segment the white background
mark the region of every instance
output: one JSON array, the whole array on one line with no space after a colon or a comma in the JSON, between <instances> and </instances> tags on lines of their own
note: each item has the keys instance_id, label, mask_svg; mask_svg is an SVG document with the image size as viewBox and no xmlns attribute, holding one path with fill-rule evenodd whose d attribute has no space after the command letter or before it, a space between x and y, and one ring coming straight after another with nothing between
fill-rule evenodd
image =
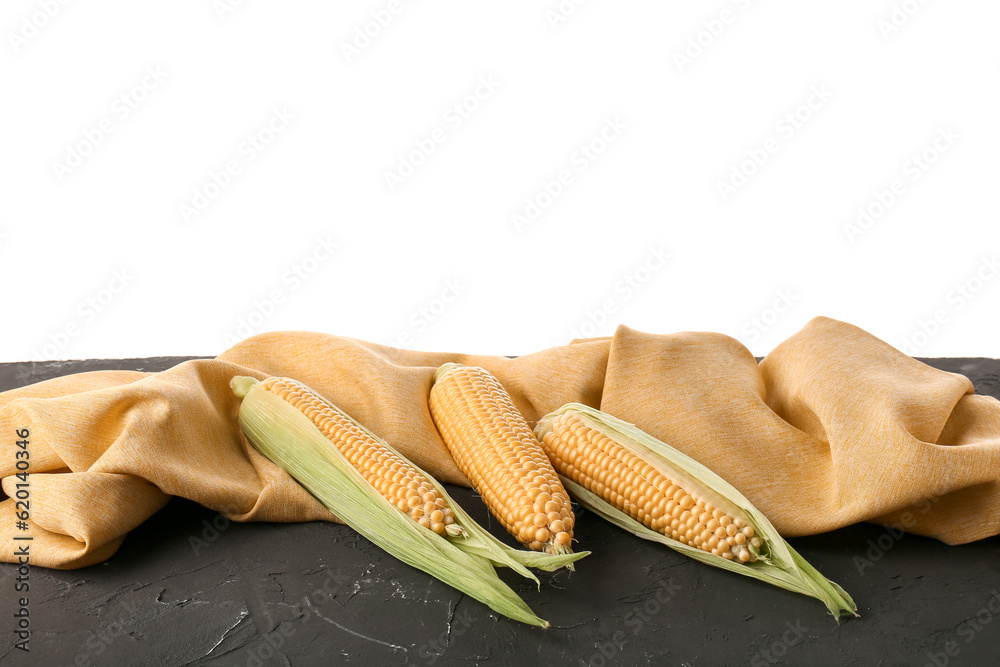
<instances>
[{"instance_id":1,"label":"white background","mask_svg":"<svg viewBox=\"0 0 1000 667\"><path fill-rule=\"evenodd\" d=\"M6 0L0 18L0 255L3 319L0 360L216 354L247 334L286 329L316 330L422 349L521 354L589 335L610 335L619 322L650 333L710 329L734 335L760 356L819 314L847 320L918 356L1000 356L1000 282L990 261L1000 249L996 205L1000 59L1000 4L983 0L957 3L863 2L563 3L550 3L391 2L73 2ZM880 214L858 226L859 206ZM401 162L420 164L397 180ZM240 173L219 176L232 160ZM552 186L563 170L568 186Z\"/></svg>"}]
</instances>

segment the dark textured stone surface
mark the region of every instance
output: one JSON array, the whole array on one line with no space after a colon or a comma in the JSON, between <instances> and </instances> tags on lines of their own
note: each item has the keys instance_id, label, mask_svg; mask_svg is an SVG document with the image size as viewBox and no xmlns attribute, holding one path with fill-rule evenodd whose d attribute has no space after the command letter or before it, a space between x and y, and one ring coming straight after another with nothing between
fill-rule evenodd
<instances>
[{"instance_id":1,"label":"dark textured stone surface","mask_svg":"<svg viewBox=\"0 0 1000 667\"><path fill-rule=\"evenodd\" d=\"M84 360L8 363L0 364L0 392L65 375L82 372L106 370L126 370L152 372L162 371L184 361L212 357L154 357L150 358L105 360Z\"/></svg>"},{"instance_id":2,"label":"dark textured stone surface","mask_svg":"<svg viewBox=\"0 0 1000 667\"><path fill-rule=\"evenodd\" d=\"M956 547L912 535L894 536L882 527L865 524L790 542L824 574L843 585L858 602L862 617L836 624L819 602L691 561L666 548L633 538L586 512L579 514L576 533L581 543L594 552L574 573L542 574L542 590L503 574L552 628L544 631L516 624L379 550L346 526L327 524L226 524L218 514L176 497L158 514L130 534L119 552L105 564L74 571L32 569L31 612L33 630L30 658L12 648L13 566L0 566L1 664L64 665L328 665L332 664L645 665L925 665L935 656L938 665L995 665L1000 644L1000 621L989 608L1000 612L1000 537ZM156 359L0 365L0 390L63 374L102 368L165 369L182 359ZM985 359L931 359L931 365L970 376L980 393L1000 397L1000 361ZM481 522L506 538L470 490L452 487L455 497Z\"/></svg>"}]
</instances>

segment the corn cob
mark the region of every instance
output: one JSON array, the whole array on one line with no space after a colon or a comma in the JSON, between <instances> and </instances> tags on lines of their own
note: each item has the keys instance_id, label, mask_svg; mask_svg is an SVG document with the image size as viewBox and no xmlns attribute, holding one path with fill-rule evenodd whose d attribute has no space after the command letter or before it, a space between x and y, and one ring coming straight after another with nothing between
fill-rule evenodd
<instances>
[{"instance_id":1,"label":"corn cob","mask_svg":"<svg viewBox=\"0 0 1000 667\"><path fill-rule=\"evenodd\" d=\"M725 558L743 563L757 561L754 551L764 546L752 527L741 518L732 516L665 476L650 464L597 430L586 425L572 414L567 413L553 419L550 430L541 438L544 450L558 471L602 498L649 528L681 542Z\"/></svg>"},{"instance_id":2,"label":"corn cob","mask_svg":"<svg viewBox=\"0 0 1000 667\"><path fill-rule=\"evenodd\" d=\"M327 438L383 497L423 526L442 536L448 531L451 535L461 535L461 528L455 525L454 515L446 500L441 496L427 478L406 460L392 452L369 432L309 389L288 378L272 377L261 382L257 387L283 399L312 421Z\"/></svg>"},{"instance_id":3,"label":"corn cob","mask_svg":"<svg viewBox=\"0 0 1000 667\"><path fill-rule=\"evenodd\" d=\"M741 493L706 467L632 425L587 406L570 403L540 419L534 431L571 494L587 509L642 538L656 541L703 562L817 598L824 603L834 616L857 615L854 601L840 586L826 579L785 542L770 523Z\"/></svg>"},{"instance_id":4,"label":"corn cob","mask_svg":"<svg viewBox=\"0 0 1000 667\"><path fill-rule=\"evenodd\" d=\"M512 549L497 540L469 517L436 480L314 391L289 379L271 378L259 383L255 378L238 376L230 382L236 396L243 399L238 412L242 431L257 450L288 473L342 521L397 558L432 575L512 619L547 628L548 623L534 614L513 590L497 577L494 566L505 566L538 583L528 566L550 571L567 565L589 553L552 555ZM427 515L413 516L409 500L402 511L395 477L405 463L411 481L420 480L416 489L423 502L429 502L428 494L434 492L441 521L431 523ZM444 508L451 510L452 523L445 523ZM443 534L436 532L432 523L444 524ZM394 463L400 464L391 477L382 468L392 471ZM420 519L429 520L426 528Z\"/></svg>"},{"instance_id":5,"label":"corn cob","mask_svg":"<svg viewBox=\"0 0 1000 667\"><path fill-rule=\"evenodd\" d=\"M443 440L459 467L507 531L532 550L555 554L571 553L574 518L568 495L540 444L498 380L484 368L445 364L438 369L429 399L430 412Z\"/></svg>"}]
</instances>

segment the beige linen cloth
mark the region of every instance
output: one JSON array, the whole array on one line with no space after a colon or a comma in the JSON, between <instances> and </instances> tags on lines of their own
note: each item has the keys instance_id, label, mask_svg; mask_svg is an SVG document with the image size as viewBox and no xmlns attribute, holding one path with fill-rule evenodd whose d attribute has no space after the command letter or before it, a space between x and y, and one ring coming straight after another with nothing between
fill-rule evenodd
<instances>
[{"instance_id":1,"label":"beige linen cloth","mask_svg":"<svg viewBox=\"0 0 1000 667\"><path fill-rule=\"evenodd\" d=\"M29 429L32 564L56 568L80 568L113 556L129 532L162 507L172 495L186 497L238 521L337 520L289 477L250 447L237 425L238 402L228 386L233 375L287 375L311 386L442 481L468 485L438 436L426 406L435 368L448 360L485 367L500 379L529 423L571 400L593 406L633 423L703 463L741 490L785 536L815 534L861 521L894 523L955 545L1000 533L1000 400L975 394L967 377L932 369L852 325L819 317L775 349L760 365L740 342L717 333L646 334L621 326L613 337L580 341L517 358L410 351L320 333L288 332L261 334L238 344L213 360L188 361L164 372L99 371L61 377L0 394L0 475L7 498L0 503L0 559L14 561L15 529L16 430Z\"/></svg>"}]
</instances>

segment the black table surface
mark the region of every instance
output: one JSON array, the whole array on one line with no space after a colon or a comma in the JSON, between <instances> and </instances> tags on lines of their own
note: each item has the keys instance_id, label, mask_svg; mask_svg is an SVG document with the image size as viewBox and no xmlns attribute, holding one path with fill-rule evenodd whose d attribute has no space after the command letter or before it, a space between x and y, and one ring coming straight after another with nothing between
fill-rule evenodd
<instances>
[{"instance_id":1,"label":"black table surface","mask_svg":"<svg viewBox=\"0 0 1000 667\"><path fill-rule=\"evenodd\" d=\"M327 523L234 523L190 501L174 497L161 511L129 534L119 552L102 564L71 571L32 568L30 593L31 637L29 654L14 648L15 565L0 564L0 662L4 665L150 665L295 666L351 664L370 665L722 665L1000 665L1000 536L957 547L865 523L789 542L811 563L853 595L862 617L836 623L818 601L693 561L665 547L640 540L581 510L574 530L581 546L594 552L578 564L576 572L540 573L541 588L501 570L501 575L551 627L545 630L518 624L380 550L346 526ZM97 369L164 370L185 358L142 359L0 364L0 391L66 374ZM932 366L968 375L980 393L1000 398L1000 359L927 359ZM476 519L502 539L508 538L471 490L453 486L449 490Z\"/></svg>"}]
</instances>

